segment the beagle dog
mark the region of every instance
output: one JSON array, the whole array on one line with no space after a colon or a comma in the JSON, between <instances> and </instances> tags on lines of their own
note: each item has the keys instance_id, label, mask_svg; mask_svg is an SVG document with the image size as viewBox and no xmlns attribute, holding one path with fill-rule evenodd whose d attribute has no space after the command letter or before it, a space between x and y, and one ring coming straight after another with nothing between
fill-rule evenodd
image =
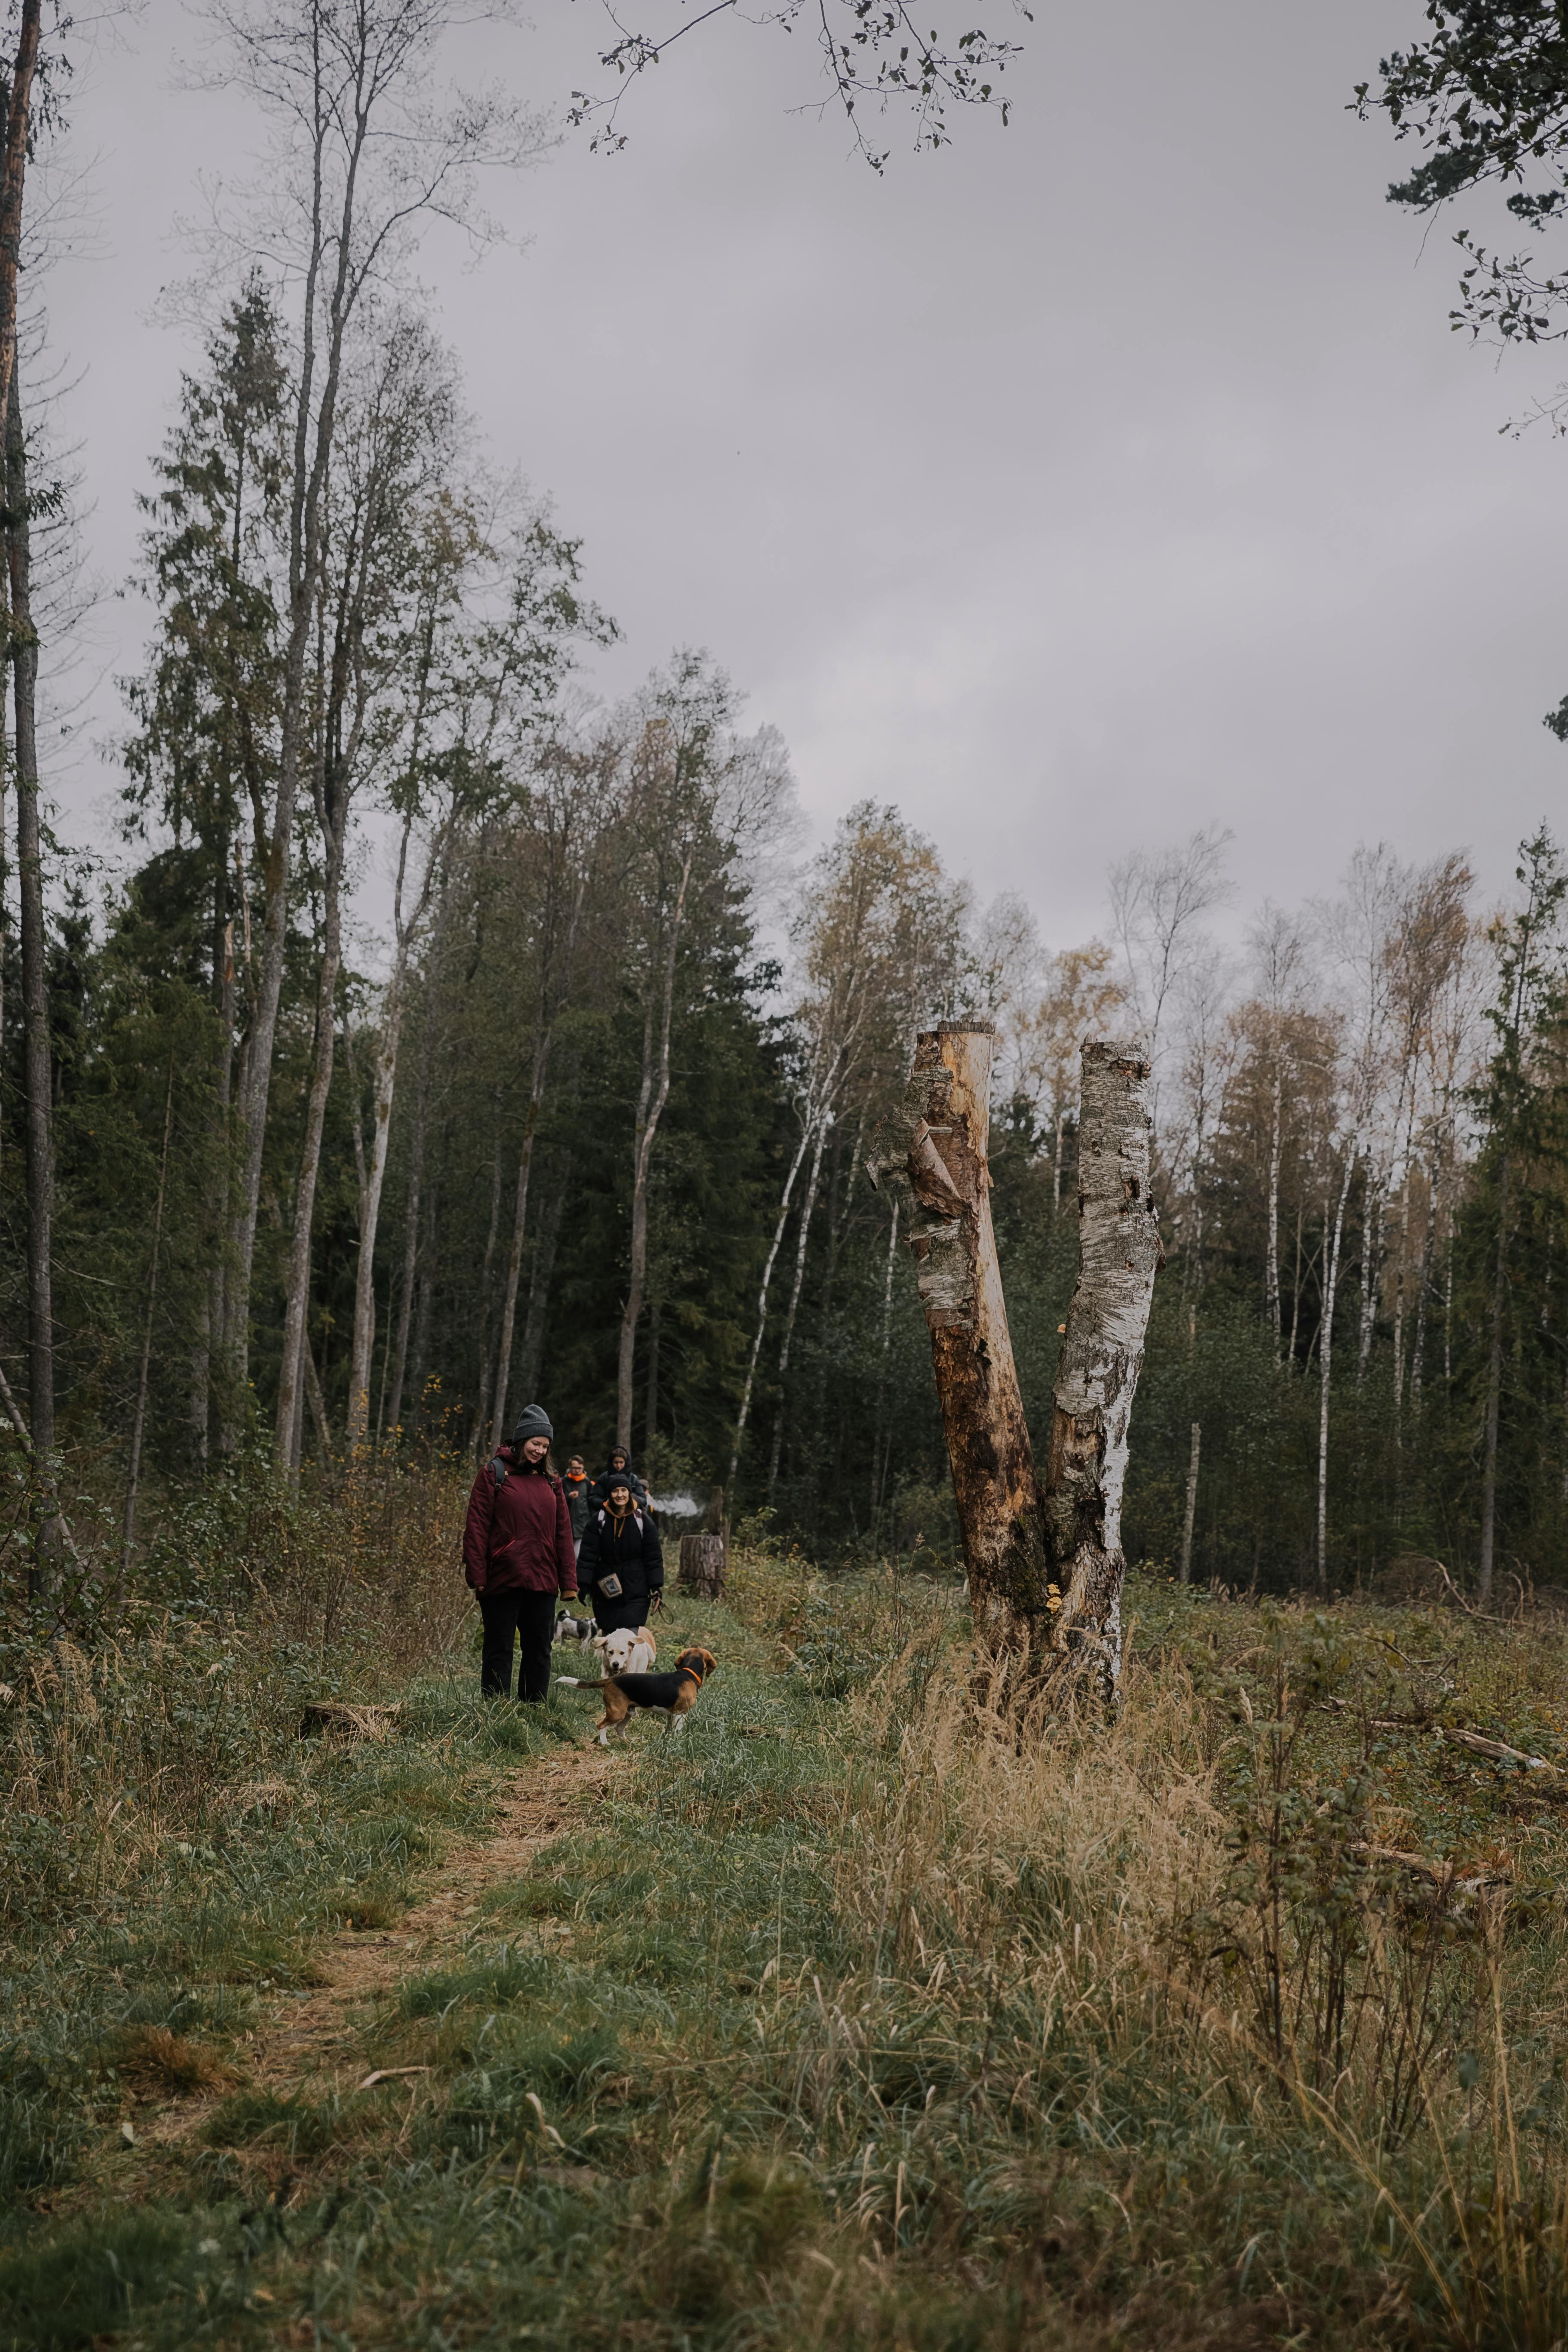
<instances>
[{"instance_id":1,"label":"beagle dog","mask_svg":"<svg viewBox=\"0 0 1568 2352\"><path fill-rule=\"evenodd\" d=\"M595 1645L600 1638L595 1622L593 1618L575 1618L563 1610L558 1614L553 1630L553 1641L560 1645L574 1644L584 1649Z\"/></svg>"},{"instance_id":2,"label":"beagle dog","mask_svg":"<svg viewBox=\"0 0 1568 2352\"><path fill-rule=\"evenodd\" d=\"M606 1675L603 1686L605 1713L595 1728L600 1745L607 1746L610 1729L623 1729L635 1711L663 1711L673 1729L679 1730L700 1694L704 1679L717 1670L717 1661L706 1648L693 1647L681 1651L672 1672Z\"/></svg>"}]
</instances>

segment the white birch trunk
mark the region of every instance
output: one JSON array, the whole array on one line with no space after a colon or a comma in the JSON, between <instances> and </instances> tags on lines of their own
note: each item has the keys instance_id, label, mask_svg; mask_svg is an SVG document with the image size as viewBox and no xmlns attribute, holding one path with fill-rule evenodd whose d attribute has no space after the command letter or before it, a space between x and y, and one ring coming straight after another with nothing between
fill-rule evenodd
<instances>
[{"instance_id":1,"label":"white birch trunk","mask_svg":"<svg viewBox=\"0 0 1568 2352\"><path fill-rule=\"evenodd\" d=\"M1190 1426L1190 1455L1180 1561L1180 1582L1190 1584L1201 1450L1201 1424L1194 1420Z\"/></svg>"},{"instance_id":2,"label":"white birch trunk","mask_svg":"<svg viewBox=\"0 0 1568 2352\"><path fill-rule=\"evenodd\" d=\"M768 1297L773 1271L785 1231L794 1188L812 1137L810 1119L802 1129L801 1138L785 1180L774 1231L763 1272L758 1294L757 1321L737 1415L725 1492L734 1496L741 1451L753 1392L757 1367L765 1328Z\"/></svg>"},{"instance_id":3,"label":"white birch trunk","mask_svg":"<svg viewBox=\"0 0 1568 2352\"><path fill-rule=\"evenodd\" d=\"M1278 1360L1282 1335L1279 1245L1279 1202L1281 1150L1282 1075L1277 1055L1273 1091L1268 1200L1268 1226L1266 1279L1268 1311Z\"/></svg>"},{"instance_id":4,"label":"white birch trunk","mask_svg":"<svg viewBox=\"0 0 1568 2352\"><path fill-rule=\"evenodd\" d=\"M1083 1046L1079 1123L1080 1267L1058 1361L1044 1507L1054 1587L1048 1621L1050 1646L1059 1656L1090 1667L1103 1693L1113 1701L1120 1696L1122 1652L1121 1603L1125 1571L1120 1526L1131 1411L1142 1365L1155 1275L1164 1259L1149 1185L1152 1136L1150 1062L1135 1045L1091 1041Z\"/></svg>"},{"instance_id":5,"label":"white birch trunk","mask_svg":"<svg viewBox=\"0 0 1568 2352\"><path fill-rule=\"evenodd\" d=\"M630 1261L617 1358L616 1444L630 1454L636 1336L646 1288L649 1171L659 1122L668 1099L675 971L694 855L688 847L665 945L658 1011L658 1041L657 1057L652 1053L652 1004L646 1020L643 1066L634 1142Z\"/></svg>"},{"instance_id":6,"label":"white birch trunk","mask_svg":"<svg viewBox=\"0 0 1568 2352\"><path fill-rule=\"evenodd\" d=\"M787 1373L795 1328L804 1282L809 1232L820 1188L820 1177L828 1123L826 1116L818 1124L813 1163L802 1211L793 1280L779 1358L780 1399L770 1463L765 1499L771 1504L776 1485L781 1455L784 1412L784 1385Z\"/></svg>"},{"instance_id":7,"label":"white birch trunk","mask_svg":"<svg viewBox=\"0 0 1568 2352\"><path fill-rule=\"evenodd\" d=\"M1327 1591L1327 1472L1330 1424L1330 1404L1333 1322L1344 1214L1356 1159L1356 1149L1353 1143L1349 1147L1332 1227L1319 1340L1321 1393L1317 1494L1316 1570L1320 1591Z\"/></svg>"}]
</instances>

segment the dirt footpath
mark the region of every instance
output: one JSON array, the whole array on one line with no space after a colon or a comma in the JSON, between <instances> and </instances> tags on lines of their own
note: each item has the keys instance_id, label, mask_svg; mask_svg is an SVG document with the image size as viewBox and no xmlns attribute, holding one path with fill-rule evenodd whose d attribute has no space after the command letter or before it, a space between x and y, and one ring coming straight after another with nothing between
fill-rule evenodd
<instances>
[{"instance_id":1,"label":"dirt footpath","mask_svg":"<svg viewBox=\"0 0 1568 2352\"><path fill-rule=\"evenodd\" d=\"M426 1881L424 1894L394 1930L343 1930L317 1948L314 1961L327 1981L308 1995L283 2000L246 2044L241 2063L247 2084L285 2095L310 2082L316 2091L351 2092L364 2081L363 2057L354 2049L368 2004L395 1990L406 1976L425 1973L458 1952L488 1888L522 1876L542 1850L568 1829L578 1826L632 1760L624 1754L595 1748L566 1759L531 1760L509 1775L499 1795L499 1818L487 1835L454 1845ZM168 2146L185 2137L215 2103L212 2092L173 2102L147 2119L141 2135L145 2144Z\"/></svg>"}]
</instances>

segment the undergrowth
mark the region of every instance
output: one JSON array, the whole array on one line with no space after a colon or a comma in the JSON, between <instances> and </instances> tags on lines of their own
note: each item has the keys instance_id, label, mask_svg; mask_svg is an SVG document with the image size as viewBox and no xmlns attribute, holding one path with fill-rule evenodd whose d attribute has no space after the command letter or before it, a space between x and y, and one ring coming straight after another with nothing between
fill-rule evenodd
<instances>
[{"instance_id":1,"label":"undergrowth","mask_svg":"<svg viewBox=\"0 0 1568 2352\"><path fill-rule=\"evenodd\" d=\"M160 1628L136 1754L184 1759L144 1795L123 1853L92 1779L62 1756L89 1708L37 1702L24 1757L34 1811L66 1822L75 1875L37 1867L6 1914L8 2231L0 2258L0 2346L216 2343L850 2347L1352 2345L1547 2352L1568 2337L1563 2063L1564 1636L1548 1622L1486 1627L1430 1609L1251 1607L1136 1578L1127 1702L1114 1723L1047 1715L1006 1670L976 1659L955 1587L907 1575L832 1583L761 1556L742 1564L729 1609L671 1601L672 1631L704 1637L721 1663L681 1734L637 1726L630 1765L517 1877L489 1888L460 1941L365 2011L335 2070L283 2084L253 2080L247 2038L310 1975L321 1937L355 1912L392 1922L443 1839L484 1819L500 1771L547 1754L570 1774L593 1695L563 1693L537 1715L477 1705L468 1647L417 1669L388 1738L339 1750L294 1737L301 1695L388 1696L371 1654L322 1643L296 1669L283 1634L261 1675L242 1622ZM53 1668L111 1723L124 1720L126 1664L97 1649ZM202 2103L198 2129L151 2148L136 2119L174 2097ZM1550 1769L1490 1758L1446 1733L1500 1740ZM191 1725L159 1731L183 1692Z\"/></svg>"}]
</instances>

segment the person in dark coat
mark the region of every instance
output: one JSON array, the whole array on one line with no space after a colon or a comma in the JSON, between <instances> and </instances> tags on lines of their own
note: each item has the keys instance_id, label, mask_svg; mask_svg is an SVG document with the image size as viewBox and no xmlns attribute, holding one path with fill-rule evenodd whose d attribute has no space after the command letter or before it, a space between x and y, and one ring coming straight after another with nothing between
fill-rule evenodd
<instances>
[{"instance_id":1,"label":"person in dark coat","mask_svg":"<svg viewBox=\"0 0 1568 2352\"><path fill-rule=\"evenodd\" d=\"M650 1608L660 1604L664 1577L661 1546L652 1517L634 1496L626 1471L610 1472L607 1501L591 1516L577 1564L584 1591L591 1594L595 1621L602 1632L646 1625ZM617 1579L620 1590L615 1595L603 1591L605 1578Z\"/></svg>"},{"instance_id":2,"label":"person in dark coat","mask_svg":"<svg viewBox=\"0 0 1568 2352\"><path fill-rule=\"evenodd\" d=\"M617 1446L611 1450L606 1468L595 1482L590 1491L590 1503L594 1512L601 1509L607 1504L612 1478L618 1474L625 1476L633 1498L640 1508L647 1503L647 1491L644 1483L632 1467L626 1451Z\"/></svg>"},{"instance_id":3,"label":"person in dark coat","mask_svg":"<svg viewBox=\"0 0 1568 2352\"><path fill-rule=\"evenodd\" d=\"M577 1577L569 1512L561 1480L552 1474L547 1461L552 1424L542 1407L531 1404L520 1416L511 1440L481 1469L471 1489L464 1537L465 1578L477 1595L484 1627L480 1687L487 1696L510 1697L514 1639L521 1642L518 1696L526 1703L542 1702L548 1694L557 1598L575 1599Z\"/></svg>"},{"instance_id":4,"label":"person in dark coat","mask_svg":"<svg viewBox=\"0 0 1568 2352\"><path fill-rule=\"evenodd\" d=\"M569 1461L563 1484L568 1507L574 1547L579 1549L593 1507L592 1488L582 1457L574 1454Z\"/></svg>"}]
</instances>

